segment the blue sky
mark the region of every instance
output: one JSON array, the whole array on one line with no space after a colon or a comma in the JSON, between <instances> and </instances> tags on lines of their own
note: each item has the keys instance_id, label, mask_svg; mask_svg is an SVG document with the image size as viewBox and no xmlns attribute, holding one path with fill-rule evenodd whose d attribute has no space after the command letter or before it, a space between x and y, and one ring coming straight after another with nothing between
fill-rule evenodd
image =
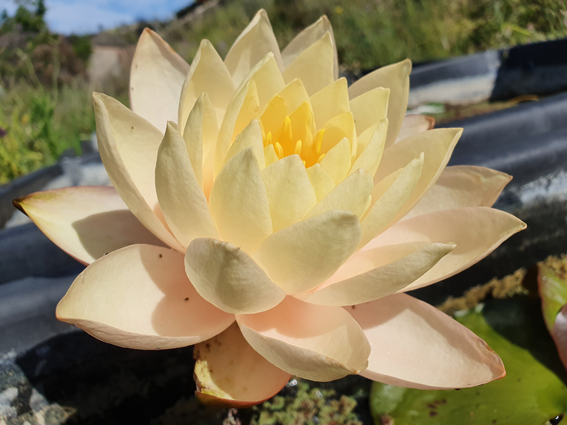
<instances>
[{"instance_id":1,"label":"blue sky","mask_svg":"<svg viewBox=\"0 0 567 425\"><path fill-rule=\"evenodd\" d=\"M46 20L49 28L53 31L65 34L80 34L97 32L101 26L106 29L112 28L122 24L132 23L139 19L166 19L172 17L175 12L191 3L191 0L46 0L47 11ZM10 15L14 12L17 6L14 0L0 0L0 10L7 9Z\"/></svg>"}]
</instances>

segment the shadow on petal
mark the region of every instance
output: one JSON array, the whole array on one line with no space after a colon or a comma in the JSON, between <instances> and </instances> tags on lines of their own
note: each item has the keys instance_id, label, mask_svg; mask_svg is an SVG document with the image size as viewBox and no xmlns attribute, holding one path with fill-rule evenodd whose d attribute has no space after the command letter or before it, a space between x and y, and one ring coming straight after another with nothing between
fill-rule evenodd
<instances>
[{"instance_id":1,"label":"shadow on petal","mask_svg":"<svg viewBox=\"0 0 567 425\"><path fill-rule=\"evenodd\" d=\"M94 214L80 220L73 222L72 226L77 233L80 242L88 254L92 255L95 259L115 250L132 244L143 243L159 246L164 246L164 244L142 225L136 217L128 210L117 210Z\"/></svg>"}]
</instances>

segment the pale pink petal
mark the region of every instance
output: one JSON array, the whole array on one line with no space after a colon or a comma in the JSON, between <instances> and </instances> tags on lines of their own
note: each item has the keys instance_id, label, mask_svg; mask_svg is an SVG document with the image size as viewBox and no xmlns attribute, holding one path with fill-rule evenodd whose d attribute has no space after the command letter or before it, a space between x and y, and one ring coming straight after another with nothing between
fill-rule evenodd
<instances>
[{"instance_id":1,"label":"pale pink petal","mask_svg":"<svg viewBox=\"0 0 567 425\"><path fill-rule=\"evenodd\" d=\"M234 316L223 312L201 298L185 274L182 254L171 249L147 245L133 245L113 252L95 261L80 274L57 306L57 319L76 325L98 339L121 347L151 350L166 349L187 346L209 339L226 329L234 320Z\"/></svg>"},{"instance_id":2,"label":"pale pink petal","mask_svg":"<svg viewBox=\"0 0 567 425\"><path fill-rule=\"evenodd\" d=\"M366 368L370 347L361 329L354 319L343 308L311 305L295 299L288 297L274 309L262 313L251 315L237 315L237 321L244 337L255 350L275 366L291 374L307 379L319 381L330 381L351 374L358 373Z\"/></svg>"},{"instance_id":3,"label":"pale pink petal","mask_svg":"<svg viewBox=\"0 0 567 425\"><path fill-rule=\"evenodd\" d=\"M456 243L457 247L440 261L429 271L410 285L406 287L404 291L415 289L432 284L456 274L481 260L489 254L508 238L526 227L525 223L508 213L486 207L467 207L457 209L437 211L408 219L397 223L366 245L363 249L370 249L380 246L416 241L439 242L446 243L451 242Z\"/></svg>"},{"instance_id":4,"label":"pale pink petal","mask_svg":"<svg viewBox=\"0 0 567 425\"><path fill-rule=\"evenodd\" d=\"M237 86L243 80L254 66L259 62L269 53L273 54L279 68L283 70L283 63L277 41L275 37L267 14L264 10L260 10L245 29L236 40L225 58L225 63L233 78Z\"/></svg>"},{"instance_id":5,"label":"pale pink petal","mask_svg":"<svg viewBox=\"0 0 567 425\"><path fill-rule=\"evenodd\" d=\"M333 69L334 79L338 79L339 70L338 63L338 57L336 49L336 45L331 24L326 16L321 16L316 22L299 33L282 51L282 55L284 66L287 67L294 61L294 59L328 32L330 34L334 49L334 64Z\"/></svg>"},{"instance_id":6,"label":"pale pink petal","mask_svg":"<svg viewBox=\"0 0 567 425\"><path fill-rule=\"evenodd\" d=\"M360 240L360 222L355 214L345 211L331 210L317 216L301 221L272 234L264 241L254 256L267 273L269 277L289 294L296 294L307 291L317 286L332 275L354 252Z\"/></svg>"},{"instance_id":7,"label":"pale pink petal","mask_svg":"<svg viewBox=\"0 0 567 425\"><path fill-rule=\"evenodd\" d=\"M400 141L408 137L433 129L435 123L435 119L431 117L424 115L415 114L411 114L404 117L400 131L397 137L396 142Z\"/></svg>"},{"instance_id":8,"label":"pale pink petal","mask_svg":"<svg viewBox=\"0 0 567 425\"><path fill-rule=\"evenodd\" d=\"M234 324L222 333L205 342L197 344L194 348L194 357L196 361L194 375L197 388L195 394L200 401L206 404L227 407L246 408L260 403L274 396L284 387L291 377L289 373L283 371L265 359L253 349L244 338L237 324Z\"/></svg>"},{"instance_id":9,"label":"pale pink petal","mask_svg":"<svg viewBox=\"0 0 567 425\"><path fill-rule=\"evenodd\" d=\"M229 243L211 239L195 239L188 247L185 257L185 271L196 289L202 297L224 311L236 314L250 314L265 311L276 306L284 299L285 293L280 287L273 283L262 269L252 258L241 249Z\"/></svg>"},{"instance_id":10,"label":"pale pink petal","mask_svg":"<svg viewBox=\"0 0 567 425\"><path fill-rule=\"evenodd\" d=\"M368 368L360 374L372 380L392 385L422 389L444 389L472 387L487 383L505 376L504 366L500 358L482 339L450 317L430 305L404 294L397 294L368 303L345 308L359 323L371 344L371 351Z\"/></svg>"},{"instance_id":11,"label":"pale pink petal","mask_svg":"<svg viewBox=\"0 0 567 425\"><path fill-rule=\"evenodd\" d=\"M93 93L93 101L96 120L97 135L100 154L111 181L119 194L132 212L146 228L168 245L183 252L183 248L166 227L165 220L161 221L161 211L159 207L155 185L155 175L153 171L156 165L158 149L164 135L151 124L131 111L115 99L99 93Z\"/></svg>"},{"instance_id":12,"label":"pale pink petal","mask_svg":"<svg viewBox=\"0 0 567 425\"><path fill-rule=\"evenodd\" d=\"M409 218L418 215L426 214L434 211L464 207L492 206L507 183L512 179L510 175L484 167L472 166L453 166L446 167L435 184L430 188L419 202L404 218Z\"/></svg>"},{"instance_id":13,"label":"pale pink petal","mask_svg":"<svg viewBox=\"0 0 567 425\"><path fill-rule=\"evenodd\" d=\"M185 77L189 70L189 66L161 37L147 27L141 35L138 42L131 67L130 84L130 103L133 111L148 121L160 130L164 132L167 121L176 121L180 95Z\"/></svg>"},{"instance_id":14,"label":"pale pink petal","mask_svg":"<svg viewBox=\"0 0 567 425\"><path fill-rule=\"evenodd\" d=\"M409 77L412 66L411 61L407 59L401 62L383 67L363 77L355 82L349 89L350 98L354 99L372 90L380 87L390 89L387 118L389 119L389 125L386 146L391 146L395 141L402 126L407 107L409 92Z\"/></svg>"},{"instance_id":15,"label":"pale pink petal","mask_svg":"<svg viewBox=\"0 0 567 425\"><path fill-rule=\"evenodd\" d=\"M113 187L93 186L84 187L72 187L34 193L13 201L14 205L31 218L34 222L53 242L70 255L84 264L89 264L105 254L126 246L139 243L145 243L155 245L161 245L160 241L144 227L128 209Z\"/></svg>"}]
</instances>

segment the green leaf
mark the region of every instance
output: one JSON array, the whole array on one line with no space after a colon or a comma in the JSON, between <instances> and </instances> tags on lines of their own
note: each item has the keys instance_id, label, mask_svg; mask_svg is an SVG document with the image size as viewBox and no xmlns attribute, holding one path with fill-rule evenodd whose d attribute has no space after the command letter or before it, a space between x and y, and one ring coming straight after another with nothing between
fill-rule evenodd
<instances>
[{"instance_id":1,"label":"green leaf","mask_svg":"<svg viewBox=\"0 0 567 425\"><path fill-rule=\"evenodd\" d=\"M374 383L370 398L372 412L376 424L389 425L464 425L468 424L525 425L541 425L552 419L552 424L558 424L567 409L567 387L555 373L564 373L552 341L543 323L538 302L525 296L519 296L506 300L491 300L484 305L457 318L457 320L485 340L501 357L507 369L507 377L480 387L468 389L428 391L409 389Z\"/></svg>"}]
</instances>

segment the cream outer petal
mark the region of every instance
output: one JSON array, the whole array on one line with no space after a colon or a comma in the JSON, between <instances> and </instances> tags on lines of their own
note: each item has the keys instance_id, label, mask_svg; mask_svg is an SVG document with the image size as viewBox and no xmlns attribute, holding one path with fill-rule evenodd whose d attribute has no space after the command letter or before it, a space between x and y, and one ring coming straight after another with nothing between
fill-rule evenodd
<instances>
[{"instance_id":1,"label":"cream outer petal","mask_svg":"<svg viewBox=\"0 0 567 425\"><path fill-rule=\"evenodd\" d=\"M259 62L269 53L273 54L279 68L283 70L283 63L277 41L274 34L267 13L263 10L259 10L249 24L236 40L225 58L225 63L233 78L236 84L240 84L254 66Z\"/></svg>"},{"instance_id":2,"label":"cream outer petal","mask_svg":"<svg viewBox=\"0 0 567 425\"><path fill-rule=\"evenodd\" d=\"M331 210L338 210L349 211L361 218L370 205L373 186L373 179L371 173L363 169L359 169L348 176L334 188L310 210L306 217L309 218Z\"/></svg>"},{"instance_id":3,"label":"cream outer petal","mask_svg":"<svg viewBox=\"0 0 567 425\"><path fill-rule=\"evenodd\" d=\"M455 248L455 244L432 243L423 246L403 257L391 263L366 271L361 267L358 274L345 280L336 282L315 291L302 299L308 302L320 305L343 306L363 303L385 297L394 293L407 286L433 267L442 258ZM360 257L352 260L365 266L379 259L373 257L382 254L380 249L363 251ZM348 263L347 268L352 269L353 265ZM344 274L340 269L337 274Z\"/></svg>"},{"instance_id":4,"label":"cream outer petal","mask_svg":"<svg viewBox=\"0 0 567 425\"><path fill-rule=\"evenodd\" d=\"M385 145L386 136L388 127L388 120L384 118L376 127L368 143L364 146L358 145L358 148L363 150L355 161L350 170L349 174L351 174L357 170L364 169L370 172L373 178L375 176L381 161Z\"/></svg>"},{"instance_id":5,"label":"cream outer petal","mask_svg":"<svg viewBox=\"0 0 567 425\"><path fill-rule=\"evenodd\" d=\"M266 360L252 348L244 338L236 322L222 333L205 342L197 344L194 348L194 357L196 361L194 374L197 387L196 395L200 401L207 404L241 408L253 406L274 396L285 386L291 377L289 373L283 371Z\"/></svg>"},{"instance_id":6,"label":"cream outer petal","mask_svg":"<svg viewBox=\"0 0 567 425\"><path fill-rule=\"evenodd\" d=\"M407 203L415 189L422 174L424 158L422 153L419 157L413 160L403 168L399 174L396 170L391 176L387 176L383 179L384 184L381 182L374 187L372 194L373 202L367 214L363 219L361 223L362 229L362 234L359 248L365 245L395 222L396 217ZM385 188L391 179L394 179L389 187ZM385 189L384 193L379 192Z\"/></svg>"},{"instance_id":7,"label":"cream outer petal","mask_svg":"<svg viewBox=\"0 0 567 425\"><path fill-rule=\"evenodd\" d=\"M155 185L155 176L154 171L157 159L157 154L163 135L151 124L135 114L119 102L105 95L98 93L93 93L93 101L95 113L97 135L100 155L106 170L113 185L128 207L144 226L165 243L182 252L183 248L170 232L156 213L161 214L158 203Z\"/></svg>"},{"instance_id":8,"label":"cream outer petal","mask_svg":"<svg viewBox=\"0 0 567 425\"><path fill-rule=\"evenodd\" d=\"M184 80L191 67L158 35L147 27L142 33L138 42L131 66L130 83L130 103L133 111L148 121L160 130L165 131L167 121L177 121L177 109Z\"/></svg>"},{"instance_id":9,"label":"cream outer petal","mask_svg":"<svg viewBox=\"0 0 567 425\"><path fill-rule=\"evenodd\" d=\"M207 200L195 175L184 140L174 127L169 124L159 150L155 172L156 186L159 202L168 225L180 243L186 248L194 238L212 237L217 238L218 234L209 210Z\"/></svg>"},{"instance_id":10,"label":"cream outer petal","mask_svg":"<svg viewBox=\"0 0 567 425\"><path fill-rule=\"evenodd\" d=\"M295 58L318 40L327 32L330 34L334 49L333 74L335 80L338 79L339 71L337 50L332 28L330 21L326 16L322 16L313 24L302 31L286 46L282 52L283 63L286 68L293 62Z\"/></svg>"},{"instance_id":11,"label":"cream outer petal","mask_svg":"<svg viewBox=\"0 0 567 425\"><path fill-rule=\"evenodd\" d=\"M152 233L147 230L129 210L113 187L93 186L71 187L34 193L15 200L14 204L28 215L46 236L62 249L74 258L84 264L89 264L105 254L126 246L139 243L158 245L163 244Z\"/></svg>"},{"instance_id":12,"label":"cream outer petal","mask_svg":"<svg viewBox=\"0 0 567 425\"><path fill-rule=\"evenodd\" d=\"M202 297L220 309L228 313L239 314L251 314L261 312L274 307L284 299L286 293L270 280L260 266L241 249L229 243L211 239L196 239L191 243L186 252L185 259L185 270L194 287Z\"/></svg>"},{"instance_id":13,"label":"cream outer petal","mask_svg":"<svg viewBox=\"0 0 567 425\"><path fill-rule=\"evenodd\" d=\"M408 218L440 210L464 207L492 206L504 188L512 178L509 174L483 167L473 166L452 166L445 168L437 181L418 203L404 218Z\"/></svg>"},{"instance_id":14,"label":"cream outer petal","mask_svg":"<svg viewBox=\"0 0 567 425\"><path fill-rule=\"evenodd\" d=\"M223 331L234 321L234 316L223 312L201 298L186 276L183 264L183 254L167 248L145 245L132 245L111 253L95 261L80 274L57 306L57 319L76 325L98 339L121 347L148 350L166 349L187 346L206 340Z\"/></svg>"},{"instance_id":15,"label":"cream outer petal","mask_svg":"<svg viewBox=\"0 0 567 425\"><path fill-rule=\"evenodd\" d=\"M454 128L442 128L420 133L397 143L385 150L379 167L375 177L375 182L379 181L396 170L403 167L410 161L421 154L425 156L421 176L414 190L404 206L399 212L395 219L397 221L407 214L419 201L435 183L445 168L462 133L462 129Z\"/></svg>"},{"instance_id":16,"label":"cream outer petal","mask_svg":"<svg viewBox=\"0 0 567 425\"><path fill-rule=\"evenodd\" d=\"M350 101L350 110L352 111L356 124L356 130L358 135L362 134L365 130L374 125L387 118L388 107L389 103L390 89L381 87L378 87L362 94Z\"/></svg>"},{"instance_id":17,"label":"cream outer petal","mask_svg":"<svg viewBox=\"0 0 567 425\"><path fill-rule=\"evenodd\" d=\"M213 106L215 108L217 120L221 121L228 105L236 89L236 86L231 76L224 63L212 45L208 40L203 40L184 81L180 97L178 113L178 123L181 129L184 128L189 114L198 98L204 93L207 93Z\"/></svg>"},{"instance_id":18,"label":"cream outer petal","mask_svg":"<svg viewBox=\"0 0 567 425\"><path fill-rule=\"evenodd\" d=\"M215 177L222 167L225 156L236 136L247 127L252 119L260 118L263 106L268 104L271 99L285 88L285 84L272 53L270 53L253 68L236 91L228 106L220 128L215 154Z\"/></svg>"},{"instance_id":19,"label":"cream outer petal","mask_svg":"<svg viewBox=\"0 0 567 425\"><path fill-rule=\"evenodd\" d=\"M272 231L272 223L268 198L257 160L253 152L253 148L247 148L234 156L228 161L214 181L209 201L210 211L222 239L242 248L248 252L253 252Z\"/></svg>"},{"instance_id":20,"label":"cream outer petal","mask_svg":"<svg viewBox=\"0 0 567 425\"><path fill-rule=\"evenodd\" d=\"M318 381L329 381L340 378L352 373L357 373L366 368L370 347L361 329L354 319L343 308L311 305L288 296L284 301L275 308L266 312L253 315L237 315L237 321L244 337L255 350L275 366L287 372L302 378Z\"/></svg>"},{"instance_id":21,"label":"cream outer petal","mask_svg":"<svg viewBox=\"0 0 567 425\"><path fill-rule=\"evenodd\" d=\"M315 287L333 274L354 252L360 239L360 223L357 217L352 212L333 210L299 222L272 234L264 241L254 256L273 281L283 288L289 294L296 294L307 291Z\"/></svg>"},{"instance_id":22,"label":"cream outer petal","mask_svg":"<svg viewBox=\"0 0 567 425\"><path fill-rule=\"evenodd\" d=\"M334 117L350 111L349 97L348 92L348 84L346 78L341 78L330 84L311 96L310 101L314 115L316 128L320 128L328 121Z\"/></svg>"},{"instance_id":23,"label":"cream outer petal","mask_svg":"<svg viewBox=\"0 0 567 425\"><path fill-rule=\"evenodd\" d=\"M350 86L349 91L350 98L354 99L376 88L380 87L390 89L388 109L387 117L390 123L388 131L386 146L393 145L402 126L407 107L409 92L409 77L412 67L411 61L407 59L401 62L383 67L363 77Z\"/></svg>"},{"instance_id":24,"label":"cream outer petal","mask_svg":"<svg viewBox=\"0 0 567 425\"><path fill-rule=\"evenodd\" d=\"M225 165L233 156L246 149L251 148L257 160L260 170L265 169L265 158L261 125L259 120L254 119L250 121L249 125L238 135L230 147L225 158Z\"/></svg>"},{"instance_id":25,"label":"cream outer petal","mask_svg":"<svg viewBox=\"0 0 567 425\"><path fill-rule=\"evenodd\" d=\"M339 183L347 176L351 168L351 143L348 138L344 137L339 143L334 146L326 153L324 158L320 162L321 167L330 175L336 185Z\"/></svg>"},{"instance_id":26,"label":"cream outer petal","mask_svg":"<svg viewBox=\"0 0 567 425\"><path fill-rule=\"evenodd\" d=\"M316 195L301 159L298 155L290 155L279 160L267 167L262 172L262 176L268 197L274 233L303 219L308 212L316 205L317 201Z\"/></svg>"},{"instance_id":27,"label":"cream outer petal","mask_svg":"<svg viewBox=\"0 0 567 425\"><path fill-rule=\"evenodd\" d=\"M334 181L330 174L318 163L310 167L306 170L309 178L317 196L317 200L320 201L335 187Z\"/></svg>"},{"instance_id":28,"label":"cream outer petal","mask_svg":"<svg viewBox=\"0 0 567 425\"><path fill-rule=\"evenodd\" d=\"M453 242L457 244L456 249L446 256L434 267L410 285L403 289L408 291L432 284L455 274L469 267L484 258L508 238L526 227L525 223L508 213L486 207L466 207L457 209L438 211L414 217L397 223L369 243L365 249L381 246L414 241L443 242Z\"/></svg>"},{"instance_id":29,"label":"cream outer petal","mask_svg":"<svg viewBox=\"0 0 567 425\"><path fill-rule=\"evenodd\" d=\"M373 380L393 385L421 389L444 389L472 387L487 383L505 376L504 366L500 358L482 339L450 317L430 305L404 294L398 294L345 309L357 320L371 344L372 350L369 359L369 366L361 375Z\"/></svg>"},{"instance_id":30,"label":"cream outer petal","mask_svg":"<svg viewBox=\"0 0 567 425\"><path fill-rule=\"evenodd\" d=\"M318 40L298 55L282 73L284 80L288 83L297 78L301 79L307 91L310 96L316 93L325 87L334 82L334 65L335 45L334 47L332 36L327 32Z\"/></svg>"},{"instance_id":31,"label":"cream outer petal","mask_svg":"<svg viewBox=\"0 0 567 425\"><path fill-rule=\"evenodd\" d=\"M283 98L285 102L288 112L294 111L302 104L310 101L309 96L301 80L297 78L287 84L277 95Z\"/></svg>"}]
</instances>

